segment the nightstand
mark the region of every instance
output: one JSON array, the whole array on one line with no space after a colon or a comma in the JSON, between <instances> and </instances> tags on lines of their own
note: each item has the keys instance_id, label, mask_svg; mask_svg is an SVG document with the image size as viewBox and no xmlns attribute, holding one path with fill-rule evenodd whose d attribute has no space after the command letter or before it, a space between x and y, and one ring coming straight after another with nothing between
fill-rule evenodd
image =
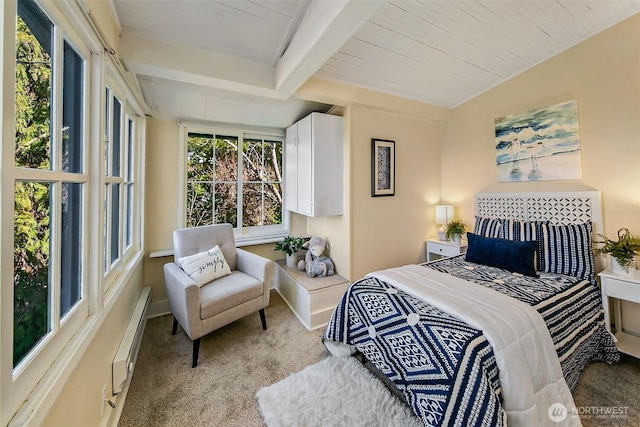
<instances>
[{"instance_id":1,"label":"nightstand","mask_svg":"<svg viewBox=\"0 0 640 427\"><path fill-rule=\"evenodd\" d=\"M461 254L466 252L467 248L467 241L463 240L460 245L455 244L449 241L442 241L436 238L426 240L426 254L427 262L437 259L441 257L449 257Z\"/></svg>"},{"instance_id":2,"label":"nightstand","mask_svg":"<svg viewBox=\"0 0 640 427\"><path fill-rule=\"evenodd\" d=\"M601 290L604 313L604 319L607 330L611 332L610 312L609 297L614 298L613 305L614 314L616 345L619 351L640 358L640 337L631 334L624 331L622 324L622 319L620 305L621 300L640 303L640 274L633 270L631 274L614 274L609 268L598 274L601 280Z\"/></svg>"}]
</instances>

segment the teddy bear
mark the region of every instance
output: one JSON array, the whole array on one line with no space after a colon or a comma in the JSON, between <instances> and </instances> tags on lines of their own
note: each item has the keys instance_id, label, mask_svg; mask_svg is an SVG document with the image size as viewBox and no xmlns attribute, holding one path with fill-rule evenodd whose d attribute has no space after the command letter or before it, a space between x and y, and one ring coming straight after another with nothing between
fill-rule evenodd
<instances>
[{"instance_id":1,"label":"teddy bear","mask_svg":"<svg viewBox=\"0 0 640 427\"><path fill-rule=\"evenodd\" d=\"M328 243L322 237L312 237L311 239L303 244L303 248L308 249L304 260L300 260L298 264L298 268L301 272L306 270L308 277L323 277L335 274L335 270L334 265L331 259L322 255L325 249L329 249Z\"/></svg>"}]
</instances>

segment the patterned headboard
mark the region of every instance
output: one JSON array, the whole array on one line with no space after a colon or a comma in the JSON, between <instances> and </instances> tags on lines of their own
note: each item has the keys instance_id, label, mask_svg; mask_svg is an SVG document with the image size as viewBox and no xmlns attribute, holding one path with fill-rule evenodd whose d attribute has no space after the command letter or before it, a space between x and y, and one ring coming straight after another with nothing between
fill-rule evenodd
<instances>
[{"instance_id":1,"label":"patterned headboard","mask_svg":"<svg viewBox=\"0 0 640 427\"><path fill-rule=\"evenodd\" d=\"M555 224L570 224L583 223L587 221L592 221L594 228L594 233L604 234L604 227L600 191L578 191L574 192L529 192L507 193L475 193L475 215L493 218L503 218L533 221L534 220L548 220Z\"/></svg>"}]
</instances>

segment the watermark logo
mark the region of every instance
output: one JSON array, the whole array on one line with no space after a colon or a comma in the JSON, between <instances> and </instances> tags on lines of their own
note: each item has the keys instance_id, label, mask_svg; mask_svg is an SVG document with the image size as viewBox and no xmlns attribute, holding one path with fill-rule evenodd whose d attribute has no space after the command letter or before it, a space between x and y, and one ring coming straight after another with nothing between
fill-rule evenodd
<instances>
[{"instance_id":1,"label":"watermark logo","mask_svg":"<svg viewBox=\"0 0 640 427\"><path fill-rule=\"evenodd\" d=\"M625 406L604 406L600 407L584 406L577 407L573 406L569 409L561 403L552 403L548 409L548 416L551 421L555 423L560 423L564 421L568 418L591 419L622 419L629 418L629 408Z\"/></svg>"},{"instance_id":2,"label":"watermark logo","mask_svg":"<svg viewBox=\"0 0 640 427\"><path fill-rule=\"evenodd\" d=\"M548 415L551 420L556 423L563 422L567 417L568 412L566 407L561 403L554 403L548 407Z\"/></svg>"}]
</instances>

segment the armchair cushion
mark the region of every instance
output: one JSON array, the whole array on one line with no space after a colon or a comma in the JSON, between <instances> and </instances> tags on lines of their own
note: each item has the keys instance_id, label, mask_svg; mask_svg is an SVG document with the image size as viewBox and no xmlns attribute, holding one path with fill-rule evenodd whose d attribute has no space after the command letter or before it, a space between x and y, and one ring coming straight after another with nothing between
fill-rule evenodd
<instances>
[{"instance_id":1,"label":"armchair cushion","mask_svg":"<svg viewBox=\"0 0 640 427\"><path fill-rule=\"evenodd\" d=\"M206 284L200 288L200 297L201 301L200 314L201 319L206 319L258 297L262 296L264 289L264 284L256 278L235 269L231 274Z\"/></svg>"},{"instance_id":2,"label":"armchair cushion","mask_svg":"<svg viewBox=\"0 0 640 427\"><path fill-rule=\"evenodd\" d=\"M208 251L198 253L190 256L179 258L178 263L182 268L194 281L200 287L218 278L231 274L230 268L224 257L220 247L216 245Z\"/></svg>"}]
</instances>

